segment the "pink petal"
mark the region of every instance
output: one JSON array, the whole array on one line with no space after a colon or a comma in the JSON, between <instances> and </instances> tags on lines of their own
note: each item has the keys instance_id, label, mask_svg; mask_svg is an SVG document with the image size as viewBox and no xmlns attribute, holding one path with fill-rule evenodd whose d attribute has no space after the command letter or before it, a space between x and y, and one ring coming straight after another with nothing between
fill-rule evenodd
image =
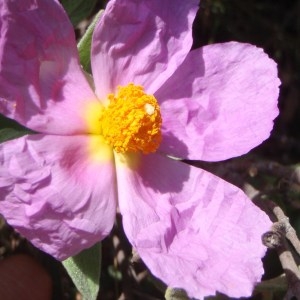
<instances>
[{"instance_id":1,"label":"pink petal","mask_svg":"<svg viewBox=\"0 0 300 300\"><path fill-rule=\"evenodd\" d=\"M0 58L1 62L0 73L0 113L16 120L27 127L40 132L57 134L69 134L87 131L85 122L81 116L81 108L87 102L96 98L93 92L84 76L78 60L78 56L73 27L61 6L55 1L33 0L12 1L2 0L0 4Z\"/></svg>"},{"instance_id":2,"label":"pink petal","mask_svg":"<svg viewBox=\"0 0 300 300\"><path fill-rule=\"evenodd\" d=\"M77 253L83 249L89 247L109 234L115 218L116 202L114 166L112 162L112 153L100 142L96 136L73 136L69 137L55 136L45 136L40 134L23 137L0 145L0 211L11 225L32 242L34 245L57 258L62 260ZM93 151L98 144L98 151L107 154L101 156Z\"/></svg>"},{"instance_id":3,"label":"pink petal","mask_svg":"<svg viewBox=\"0 0 300 300\"><path fill-rule=\"evenodd\" d=\"M122 158L117 163L117 175L120 210L123 216L123 225L128 238L152 273L171 287L184 288L191 297L200 298L214 294L218 291L233 297L250 296L254 285L259 281L263 272L261 258L265 252L265 248L261 242L261 235L270 228L271 222L265 213L258 208L236 187L205 171L165 157L154 154L141 157L127 166Z\"/></svg>"},{"instance_id":4,"label":"pink petal","mask_svg":"<svg viewBox=\"0 0 300 300\"><path fill-rule=\"evenodd\" d=\"M96 94L103 99L110 93L114 91L117 85L126 85L131 82L145 86L148 93L153 93L176 69L184 59L191 47L192 43L192 36L191 29L199 1L195 0L184 1L180 0L175 0L171 1L167 0L156 1L150 0L139 1L133 0L113 0L108 3L106 10L94 31L92 50L92 68L96 89Z\"/></svg>"},{"instance_id":5,"label":"pink petal","mask_svg":"<svg viewBox=\"0 0 300 300\"><path fill-rule=\"evenodd\" d=\"M221 160L244 154L265 140L269 135L273 127L273 121L278 114L277 102L280 82L277 76L277 70L276 63L272 60L260 49L248 44L230 42L230 43L210 45L190 52L186 59L174 74L160 90L155 93L156 98L160 101L163 121L163 139L161 150L172 155L185 158L212 161Z\"/></svg>"}]
</instances>

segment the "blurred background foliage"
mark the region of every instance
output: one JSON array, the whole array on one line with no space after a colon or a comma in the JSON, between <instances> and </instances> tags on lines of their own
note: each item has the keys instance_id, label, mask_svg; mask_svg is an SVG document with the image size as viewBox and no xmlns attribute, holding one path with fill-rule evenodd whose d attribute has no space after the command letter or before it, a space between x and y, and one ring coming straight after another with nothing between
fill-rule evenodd
<instances>
[{"instance_id":1,"label":"blurred background foliage","mask_svg":"<svg viewBox=\"0 0 300 300\"><path fill-rule=\"evenodd\" d=\"M200 9L195 20L193 30L194 43L193 49L207 44L231 41L236 41L250 43L263 48L278 64L279 76L282 82L279 104L280 110L280 115L275 122L275 126L270 139L243 157L217 164L201 164L197 162L192 162L211 171L241 187L248 185L272 198L285 210L296 228L300 229L300 173L298 166L300 159L300 23L300 0L280 0L276 1L266 0L201 0ZM99 299L109 300L122 299L140 299L151 300L164 299L164 292L165 286L150 275L141 261L132 261L132 250L125 237L122 229L120 217L118 217L113 231L110 237L103 242L103 256L100 293ZM37 260L51 276L53 283L52 299L77 300L82 299L61 265L50 257L34 248L25 240L13 231L4 221L0 219L0 260L18 253L26 253ZM107 1L97 0L61 0L71 18L78 41L97 12L104 7ZM276 281L268 282L259 286L251 299L256 300L282 299L286 289L286 282L280 278ZM265 279L271 279L283 273L275 251L269 251L264 263L266 272ZM0 132L9 129L7 138L16 138L21 130L25 134L26 130L13 122L0 116ZM261 167L270 162L276 165L279 169L268 170ZM299 173L299 180L291 182L289 175ZM229 299L220 294L217 299Z\"/></svg>"}]
</instances>

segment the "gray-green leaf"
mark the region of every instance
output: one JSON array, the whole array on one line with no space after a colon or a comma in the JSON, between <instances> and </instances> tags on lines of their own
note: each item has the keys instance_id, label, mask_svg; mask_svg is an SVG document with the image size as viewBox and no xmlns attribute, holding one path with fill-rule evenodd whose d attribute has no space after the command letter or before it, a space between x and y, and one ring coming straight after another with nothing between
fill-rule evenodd
<instances>
[{"instance_id":1,"label":"gray-green leaf","mask_svg":"<svg viewBox=\"0 0 300 300\"><path fill-rule=\"evenodd\" d=\"M101 243L97 243L92 247L83 251L77 255L69 258L62 262L65 268L72 279L75 285L82 295L84 300L96 300L100 288L99 283L101 267Z\"/></svg>"},{"instance_id":2,"label":"gray-green leaf","mask_svg":"<svg viewBox=\"0 0 300 300\"><path fill-rule=\"evenodd\" d=\"M165 293L165 299L168 300L188 300L190 299L187 295L185 291L182 289L172 288L168 287Z\"/></svg>"},{"instance_id":3,"label":"gray-green leaf","mask_svg":"<svg viewBox=\"0 0 300 300\"><path fill-rule=\"evenodd\" d=\"M100 19L104 11L100 10L97 14L81 39L78 44L78 48L80 60L80 62L83 68L86 72L91 73L90 57L91 51L91 45L93 32L95 27L97 23Z\"/></svg>"},{"instance_id":4,"label":"gray-green leaf","mask_svg":"<svg viewBox=\"0 0 300 300\"><path fill-rule=\"evenodd\" d=\"M15 121L7 118L0 114L0 143L17 138L25 135L34 133L33 131L19 124Z\"/></svg>"}]
</instances>

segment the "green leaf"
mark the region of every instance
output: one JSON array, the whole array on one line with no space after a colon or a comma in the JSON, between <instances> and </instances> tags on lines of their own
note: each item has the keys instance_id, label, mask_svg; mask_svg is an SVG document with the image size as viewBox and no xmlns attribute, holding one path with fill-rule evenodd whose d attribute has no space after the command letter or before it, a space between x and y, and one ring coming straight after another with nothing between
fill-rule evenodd
<instances>
[{"instance_id":1,"label":"green leaf","mask_svg":"<svg viewBox=\"0 0 300 300\"><path fill-rule=\"evenodd\" d=\"M182 289L172 288L168 287L165 293L165 299L168 300L189 300L190 298L188 297L186 292Z\"/></svg>"},{"instance_id":2,"label":"green leaf","mask_svg":"<svg viewBox=\"0 0 300 300\"><path fill-rule=\"evenodd\" d=\"M91 73L90 57L92 37L94 29L97 23L100 19L104 11L100 10L91 23L85 33L81 39L78 44L78 48L80 60L80 62L86 72Z\"/></svg>"},{"instance_id":3,"label":"green leaf","mask_svg":"<svg viewBox=\"0 0 300 300\"><path fill-rule=\"evenodd\" d=\"M75 285L82 295L84 300L96 300L99 290L99 283L101 267L101 243L98 243L88 249L84 250L76 256L68 258L67 260L63 261L63 265L72 279Z\"/></svg>"},{"instance_id":4,"label":"green leaf","mask_svg":"<svg viewBox=\"0 0 300 300\"><path fill-rule=\"evenodd\" d=\"M121 281L122 279L122 273L117 269L113 266L112 265L108 267L108 274L113 278L116 280Z\"/></svg>"},{"instance_id":5,"label":"green leaf","mask_svg":"<svg viewBox=\"0 0 300 300\"><path fill-rule=\"evenodd\" d=\"M97 0L61 0L61 3L66 11L73 25L75 26L82 20L88 17L92 12L97 2Z\"/></svg>"},{"instance_id":6,"label":"green leaf","mask_svg":"<svg viewBox=\"0 0 300 300\"><path fill-rule=\"evenodd\" d=\"M9 119L0 114L0 143L17 138L23 136L27 134L31 134L35 133L35 132L21 125L15 121L11 119Z\"/></svg>"}]
</instances>

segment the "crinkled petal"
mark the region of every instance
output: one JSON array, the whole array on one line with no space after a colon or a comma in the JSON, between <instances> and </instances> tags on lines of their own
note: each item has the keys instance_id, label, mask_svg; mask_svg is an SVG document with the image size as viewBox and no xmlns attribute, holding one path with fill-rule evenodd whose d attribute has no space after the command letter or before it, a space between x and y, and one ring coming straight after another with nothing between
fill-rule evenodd
<instances>
[{"instance_id":1,"label":"crinkled petal","mask_svg":"<svg viewBox=\"0 0 300 300\"><path fill-rule=\"evenodd\" d=\"M87 132L86 124L81 115L82 106L88 101L96 101L95 96L83 73L79 63L77 50L73 27L59 3L55 1L33 0L1 0L0 5L0 59L1 63L0 72L0 113L5 115L36 131L55 134L69 134Z\"/></svg>"},{"instance_id":2,"label":"crinkled petal","mask_svg":"<svg viewBox=\"0 0 300 300\"><path fill-rule=\"evenodd\" d=\"M10 225L14 227L37 247L61 260L75 254L99 241L109 234L114 222L116 209L116 202L115 173L112 161L112 152L101 141L97 136L46 136L38 134L24 137L0 144L0 213L4 215Z\"/></svg>"},{"instance_id":3,"label":"crinkled petal","mask_svg":"<svg viewBox=\"0 0 300 300\"><path fill-rule=\"evenodd\" d=\"M128 163L122 157L117 160L117 176L120 211L123 217L123 224L127 237L153 274L164 281L169 287L184 288L191 297L201 299L205 296L214 294L218 291L233 297L250 296L254 285L260 280L263 270L261 259L265 252L265 248L262 244L261 239L262 234L270 229L271 223L267 215L252 203L240 189L205 171L156 154L152 154L135 159L129 158Z\"/></svg>"},{"instance_id":4,"label":"crinkled petal","mask_svg":"<svg viewBox=\"0 0 300 300\"><path fill-rule=\"evenodd\" d=\"M184 59L191 47L192 43L191 27L197 10L198 0L191 0L187 1L177 0L170 1L166 0L157 1L149 0L112 0L108 4L106 9L94 31L92 47L92 68L96 89L96 93L100 98L105 99L108 93L113 93L118 85L126 85L130 82L143 85L148 93L152 93L159 88L164 81L172 74Z\"/></svg>"},{"instance_id":5,"label":"crinkled petal","mask_svg":"<svg viewBox=\"0 0 300 300\"><path fill-rule=\"evenodd\" d=\"M268 138L273 126L273 120L278 114L277 102L280 82L277 75L276 63L272 60L260 49L248 44L232 42L228 43L211 45L190 52L186 59L169 80L154 94L161 104L161 109L163 121L163 138L161 150L174 156L186 158L213 161L218 161L244 154Z\"/></svg>"}]
</instances>

